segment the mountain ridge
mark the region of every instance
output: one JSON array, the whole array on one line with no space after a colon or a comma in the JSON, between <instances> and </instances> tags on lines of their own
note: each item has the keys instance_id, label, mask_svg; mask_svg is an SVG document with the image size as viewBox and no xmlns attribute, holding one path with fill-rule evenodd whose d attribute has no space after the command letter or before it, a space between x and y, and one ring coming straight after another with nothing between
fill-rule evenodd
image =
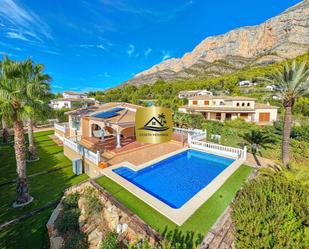
<instances>
[{"instance_id":1,"label":"mountain ridge","mask_svg":"<svg viewBox=\"0 0 309 249\"><path fill-rule=\"evenodd\" d=\"M190 52L185 53L182 58L172 58L164 61L144 71L137 74L132 78L123 83L124 85L129 84L139 85L146 84L151 84L158 80L165 80L167 81L187 79L195 77L209 77L220 76L234 71L250 65L260 65L274 63L286 59L293 58L308 51L309 47L309 1L305 0L289 8L277 16L273 17L258 25L240 27L219 35L207 37L202 41Z\"/></svg>"}]
</instances>

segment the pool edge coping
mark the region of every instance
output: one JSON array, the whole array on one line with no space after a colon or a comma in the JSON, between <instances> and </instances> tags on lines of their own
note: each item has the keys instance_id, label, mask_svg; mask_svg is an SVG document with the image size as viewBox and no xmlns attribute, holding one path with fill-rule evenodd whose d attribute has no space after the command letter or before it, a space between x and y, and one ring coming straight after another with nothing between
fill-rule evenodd
<instances>
[{"instance_id":1,"label":"pool edge coping","mask_svg":"<svg viewBox=\"0 0 309 249\"><path fill-rule=\"evenodd\" d=\"M180 226L196 212L227 180L245 161L244 159L237 159L226 168L218 175L207 185L197 193L190 199L181 207L177 209L171 207L124 178L117 174L113 170L120 167L127 167L135 171L140 170L160 161L190 149L195 150L191 148L184 148L179 150L178 150L159 157L148 162L139 165L135 165L129 162L123 162L101 170L101 173L105 176L114 181L121 186L141 200L172 221L176 224ZM205 153L212 154L208 152L197 150Z\"/></svg>"}]
</instances>

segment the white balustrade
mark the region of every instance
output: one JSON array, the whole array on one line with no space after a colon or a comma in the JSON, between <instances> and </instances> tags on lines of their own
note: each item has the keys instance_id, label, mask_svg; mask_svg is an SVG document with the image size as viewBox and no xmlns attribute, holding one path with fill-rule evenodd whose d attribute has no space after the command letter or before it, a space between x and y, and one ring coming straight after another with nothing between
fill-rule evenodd
<instances>
[{"instance_id":1,"label":"white balustrade","mask_svg":"<svg viewBox=\"0 0 309 249\"><path fill-rule=\"evenodd\" d=\"M99 152L95 153L87 149L84 149L84 154L87 159L91 161L97 165L100 161L100 154Z\"/></svg>"},{"instance_id":2,"label":"white balustrade","mask_svg":"<svg viewBox=\"0 0 309 249\"><path fill-rule=\"evenodd\" d=\"M84 157L92 162L97 165L100 161L100 154L98 150L97 153L91 151L85 148L81 145L71 139L65 138L64 138L63 142L65 146L66 146L78 153L82 156L84 156Z\"/></svg>"},{"instance_id":3,"label":"white balustrade","mask_svg":"<svg viewBox=\"0 0 309 249\"><path fill-rule=\"evenodd\" d=\"M189 140L188 138L188 142L190 146L191 147L206 151L207 152L216 152L219 154L223 154L237 158L246 159L247 153L247 149L246 147L243 149L233 147L225 146L219 144L211 143L203 141L198 140L193 138L191 135Z\"/></svg>"},{"instance_id":4,"label":"white balustrade","mask_svg":"<svg viewBox=\"0 0 309 249\"><path fill-rule=\"evenodd\" d=\"M76 152L80 152L79 146L80 145L75 142L67 138L63 138L63 144Z\"/></svg>"},{"instance_id":5,"label":"white balustrade","mask_svg":"<svg viewBox=\"0 0 309 249\"><path fill-rule=\"evenodd\" d=\"M54 127L55 129L60 131L64 133L65 133L68 128L68 123L54 123Z\"/></svg>"}]
</instances>

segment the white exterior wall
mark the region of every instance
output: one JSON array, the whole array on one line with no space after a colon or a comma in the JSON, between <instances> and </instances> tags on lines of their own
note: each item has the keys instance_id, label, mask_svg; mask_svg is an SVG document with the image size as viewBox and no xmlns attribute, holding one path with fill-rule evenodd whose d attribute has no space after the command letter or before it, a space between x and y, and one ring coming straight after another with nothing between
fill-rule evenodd
<instances>
[{"instance_id":1,"label":"white exterior wall","mask_svg":"<svg viewBox=\"0 0 309 249\"><path fill-rule=\"evenodd\" d=\"M266 109L256 109L254 117L254 122L259 122L259 114L262 113L270 113L270 122L273 122L277 120L277 109L270 109L264 108Z\"/></svg>"},{"instance_id":2,"label":"white exterior wall","mask_svg":"<svg viewBox=\"0 0 309 249\"><path fill-rule=\"evenodd\" d=\"M68 108L71 109L72 105L71 106L71 101L65 101L53 100L51 104L51 107L54 109Z\"/></svg>"},{"instance_id":3,"label":"white exterior wall","mask_svg":"<svg viewBox=\"0 0 309 249\"><path fill-rule=\"evenodd\" d=\"M63 98L74 98L75 99L86 98L86 96L82 94L78 94L77 96L77 94L71 95L72 94L63 93Z\"/></svg>"},{"instance_id":4,"label":"white exterior wall","mask_svg":"<svg viewBox=\"0 0 309 249\"><path fill-rule=\"evenodd\" d=\"M239 103L239 107L254 108L255 106L255 101L234 101L226 100L228 101L221 99L213 99L209 100L209 105L206 105L204 104L205 100L207 101L207 99L204 100L189 100L188 106L224 106L238 107L237 104L238 103ZM197 101L197 105L194 105L193 102L193 101ZM251 106L247 106L248 102L250 105ZM223 103L223 105L220 105L220 103ZM244 106L241 105L244 104Z\"/></svg>"}]
</instances>

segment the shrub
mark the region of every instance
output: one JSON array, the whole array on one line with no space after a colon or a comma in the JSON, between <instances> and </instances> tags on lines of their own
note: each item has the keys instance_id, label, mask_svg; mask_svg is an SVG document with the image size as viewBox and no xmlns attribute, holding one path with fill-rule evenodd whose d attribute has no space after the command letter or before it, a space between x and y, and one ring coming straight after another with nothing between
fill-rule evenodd
<instances>
[{"instance_id":1,"label":"shrub","mask_svg":"<svg viewBox=\"0 0 309 249\"><path fill-rule=\"evenodd\" d=\"M70 234L65 244L64 249L87 249L88 247L88 242L86 237L83 233L79 232L75 232L71 234Z\"/></svg>"},{"instance_id":2,"label":"shrub","mask_svg":"<svg viewBox=\"0 0 309 249\"><path fill-rule=\"evenodd\" d=\"M60 217L60 218L57 223L57 229L58 229L60 233L65 233L71 231L79 231L79 222L80 210L76 208L77 209L71 209L64 211Z\"/></svg>"},{"instance_id":3,"label":"shrub","mask_svg":"<svg viewBox=\"0 0 309 249\"><path fill-rule=\"evenodd\" d=\"M62 204L63 204L64 209L66 210L74 208L77 208L78 206L78 201L80 197L80 196L79 192L76 192L72 193L66 196Z\"/></svg>"},{"instance_id":4,"label":"shrub","mask_svg":"<svg viewBox=\"0 0 309 249\"><path fill-rule=\"evenodd\" d=\"M308 163L309 159L309 142L296 140L297 139L291 139L290 142L291 154L292 158L299 162L303 161Z\"/></svg>"},{"instance_id":5,"label":"shrub","mask_svg":"<svg viewBox=\"0 0 309 249\"><path fill-rule=\"evenodd\" d=\"M291 134L291 138L292 137L298 140L305 141L309 142L309 124L304 124L300 126L297 126L293 127Z\"/></svg>"},{"instance_id":6,"label":"shrub","mask_svg":"<svg viewBox=\"0 0 309 249\"><path fill-rule=\"evenodd\" d=\"M118 249L120 248L118 244L118 237L117 233L109 232L111 233L108 233L103 241L101 242L100 249Z\"/></svg>"},{"instance_id":7,"label":"shrub","mask_svg":"<svg viewBox=\"0 0 309 249\"><path fill-rule=\"evenodd\" d=\"M101 202L95 189L90 187L87 187L83 195L86 201L86 207L85 205L86 214L90 215L91 214L99 213L102 209L103 207Z\"/></svg>"},{"instance_id":8,"label":"shrub","mask_svg":"<svg viewBox=\"0 0 309 249\"><path fill-rule=\"evenodd\" d=\"M217 121L209 121L211 120L207 121L202 124L202 128L207 130L207 134L221 134L223 128L223 124Z\"/></svg>"},{"instance_id":9,"label":"shrub","mask_svg":"<svg viewBox=\"0 0 309 249\"><path fill-rule=\"evenodd\" d=\"M260 176L250 182L242 189L233 205L232 219L235 225L235 244L237 248L305 248L309 243L309 234L308 221L305 220L308 215L308 201L309 191L298 179L288 178L281 172L277 173L272 173L268 176Z\"/></svg>"}]
</instances>

